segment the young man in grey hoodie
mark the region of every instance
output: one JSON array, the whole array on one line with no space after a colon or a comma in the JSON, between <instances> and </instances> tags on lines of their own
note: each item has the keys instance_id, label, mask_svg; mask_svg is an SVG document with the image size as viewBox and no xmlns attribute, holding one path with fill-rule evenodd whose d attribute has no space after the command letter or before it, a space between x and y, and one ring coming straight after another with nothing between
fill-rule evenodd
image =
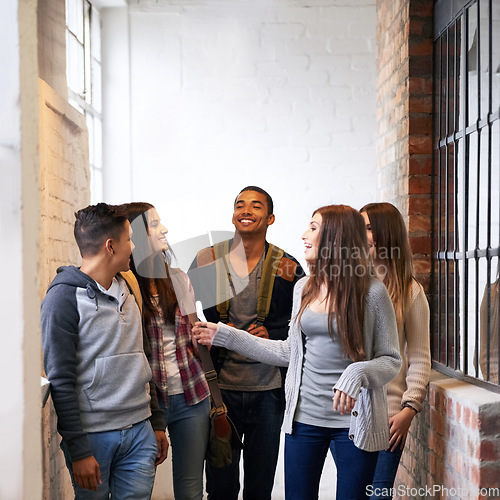
<instances>
[{"instance_id":1,"label":"young man in grey hoodie","mask_svg":"<svg viewBox=\"0 0 500 500\"><path fill-rule=\"evenodd\" d=\"M82 257L81 267L60 267L42 303L42 336L45 371L51 384L52 396L58 419L58 430L62 437L61 444L72 479L77 499L108 499L109 495L117 500L150 498L155 476L155 466L164 461L168 451L163 415L157 404L155 391L150 390L151 371L144 350L139 296L135 298L127 281L121 273L128 271L132 248L130 223L121 209L102 203L77 211L74 232Z\"/></svg>"}]
</instances>

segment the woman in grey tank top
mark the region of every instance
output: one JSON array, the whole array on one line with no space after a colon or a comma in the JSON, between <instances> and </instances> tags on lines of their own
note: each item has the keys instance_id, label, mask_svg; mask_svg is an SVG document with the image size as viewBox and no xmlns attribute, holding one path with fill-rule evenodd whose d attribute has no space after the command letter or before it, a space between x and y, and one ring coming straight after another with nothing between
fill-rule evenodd
<instances>
[{"instance_id":1,"label":"woman in grey tank top","mask_svg":"<svg viewBox=\"0 0 500 500\"><path fill-rule=\"evenodd\" d=\"M311 274L296 283L289 337L285 342L257 338L243 331L221 324L198 322L192 333L201 344L223 346L265 363L289 367L285 384L286 406L283 428L285 434L285 488L287 500L317 500L321 473L329 448L337 467L337 500L368 498L379 450L387 448L389 441L387 409L384 386L397 375L401 366L394 309L385 286L372 276L364 221L360 213L348 206L333 205L320 208L314 212L308 228L302 237L305 245L305 257Z\"/></svg>"}]
</instances>

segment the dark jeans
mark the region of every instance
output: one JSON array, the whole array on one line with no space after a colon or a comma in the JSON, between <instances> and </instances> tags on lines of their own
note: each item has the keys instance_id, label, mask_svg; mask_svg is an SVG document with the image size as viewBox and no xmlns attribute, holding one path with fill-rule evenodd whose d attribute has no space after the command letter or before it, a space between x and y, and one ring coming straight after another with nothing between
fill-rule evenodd
<instances>
[{"instance_id":1,"label":"dark jeans","mask_svg":"<svg viewBox=\"0 0 500 500\"><path fill-rule=\"evenodd\" d=\"M330 449L337 468L337 483L336 500L355 500L366 499L367 486L371 484L376 465L378 452L368 452L361 450L355 446L348 436L348 428L329 428L310 425L294 422L292 434L285 435L285 495L287 500L317 500L320 480L328 449Z\"/></svg>"},{"instance_id":2,"label":"dark jeans","mask_svg":"<svg viewBox=\"0 0 500 500\"><path fill-rule=\"evenodd\" d=\"M398 449L393 452L387 451L380 451L373 480L373 492L371 498L389 500L393 497L391 489L393 486L402 454L402 450Z\"/></svg>"},{"instance_id":3,"label":"dark jeans","mask_svg":"<svg viewBox=\"0 0 500 500\"><path fill-rule=\"evenodd\" d=\"M281 388L269 391L261 391L249 392L221 390L223 400L228 409L228 413L244 443L243 458L244 479L243 496L244 500L270 500L274 482L275 472L278 457L281 425L283 420L284 406ZM236 451L234 455L232 465L222 468L214 468L207 463L206 468L208 500L237 500L240 488L239 469L240 452Z\"/></svg>"}]
</instances>

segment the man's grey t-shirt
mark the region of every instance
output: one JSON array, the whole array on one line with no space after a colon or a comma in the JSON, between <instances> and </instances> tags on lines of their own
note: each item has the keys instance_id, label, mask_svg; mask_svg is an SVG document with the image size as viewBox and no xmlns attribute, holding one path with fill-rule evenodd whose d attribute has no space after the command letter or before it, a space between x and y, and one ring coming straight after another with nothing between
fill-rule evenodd
<instances>
[{"instance_id":1,"label":"man's grey t-shirt","mask_svg":"<svg viewBox=\"0 0 500 500\"><path fill-rule=\"evenodd\" d=\"M278 367L263 364L236 353L228 350L225 357L218 379L220 388L227 390L250 391L261 391L275 389L281 387L281 375ZM257 304L264 261L264 252L258 263L247 277L240 277L233 268L228 258L228 268L231 275L234 290L243 290L230 299L228 319L237 328L246 330L257 321Z\"/></svg>"}]
</instances>

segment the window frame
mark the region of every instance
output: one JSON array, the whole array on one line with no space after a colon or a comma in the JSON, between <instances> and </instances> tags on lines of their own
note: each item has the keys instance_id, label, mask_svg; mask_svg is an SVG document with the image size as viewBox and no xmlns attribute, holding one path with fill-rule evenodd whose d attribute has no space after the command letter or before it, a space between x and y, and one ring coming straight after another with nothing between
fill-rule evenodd
<instances>
[{"instance_id":1,"label":"window frame","mask_svg":"<svg viewBox=\"0 0 500 500\"><path fill-rule=\"evenodd\" d=\"M68 89L68 101L86 117L89 140L89 161L91 202L96 203L102 201L103 195L103 159L102 150L103 144L102 127L102 76L99 10L93 5L91 0L66 0L66 62ZM81 61L74 61L74 52L81 52Z\"/></svg>"}]
</instances>

